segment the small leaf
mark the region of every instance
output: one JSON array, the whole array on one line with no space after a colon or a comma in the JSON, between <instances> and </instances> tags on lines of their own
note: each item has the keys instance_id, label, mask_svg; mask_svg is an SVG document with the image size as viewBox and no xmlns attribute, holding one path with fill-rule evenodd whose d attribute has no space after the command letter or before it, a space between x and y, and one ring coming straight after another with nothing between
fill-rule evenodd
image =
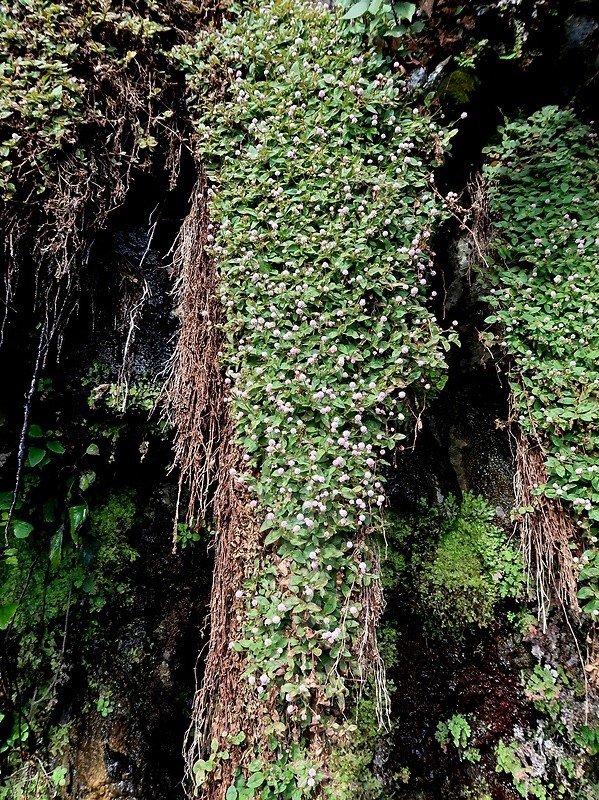
<instances>
[{"instance_id":1,"label":"small leaf","mask_svg":"<svg viewBox=\"0 0 599 800\"><path fill-rule=\"evenodd\" d=\"M91 443L87 448L85 452L85 453L89 455L98 456L100 455L100 451L98 445L94 443Z\"/></svg>"},{"instance_id":2,"label":"small leaf","mask_svg":"<svg viewBox=\"0 0 599 800\"><path fill-rule=\"evenodd\" d=\"M264 781L264 776L262 772L256 772L250 776L247 782L247 788L256 788L262 785Z\"/></svg>"},{"instance_id":3,"label":"small leaf","mask_svg":"<svg viewBox=\"0 0 599 800\"><path fill-rule=\"evenodd\" d=\"M588 586L584 586L578 591L577 596L578 599L588 599L595 596L595 591Z\"/></svg>"},{"instance_id":4,"label":"small leaf","mask_svg":"<svg viewBox=\"0 0 599 800\"><path fill-rule=\"evenodd\" d=\"M234 786L230 786L227 790L227 791L225 796L226 800L237 800L238 794L237 790Z\"/></svg>"},{"instance_id":5,"label":"small leaf","mask_svg":"<svg viewBox=\"0 0 599 800\"><path fill-rule=\"evenodd\" d=\"M260 529L260 532L263 532L272 528L274 523L273 520L267 519L265 519Z\"/></svg>"},{"instance_id":6,"label":"small leaf","mask_svg":"<svg viewBox=\"0 0 599 800\"><path fill-rule=\"evenodd\" d=\"M78 530L85 521L88 514L88 509L86 505L72 506L69 510L70 530L71 536L75 544L77 544L79 540L77 533Z\"/></svg>"},{"instance_id":7,"label":"small leaf","mask_svg":"<svg viewBox=\"0 0 599 800\"><path fill-rule=\"evenodd\" d=\"M40 426L38 425L31 425L29 429L28 433L31 438L40 438L43 436L43 432Z\"/></svg>"},{"instance_id":8,"label":"small leaf","mask_svg":"<svg viewBox=\"0 0 599 800\"><path fill-rule=\"evenodd\" d=\"M50 563L52 571L55 573L61 563L63 535L63 528L61 527L52 537L50 541L50 547L49 551Z\"/></svg>"},{"instance_id":9,"label":"small leaf","mask_svg":"<svg viewBox=\"0 0 599 800\"><path fill-rule=\"evenodd\" d=\"M65 454L65 447L58 441L51 441L47 443L47 449L54 453L59 454Z\"/></svg>"},{"instance_id":10,"label":"small leaf","mask_svg":"<svg viewBox=\"0 0 599 800\"><path fill-rule=\"evenodd\" d=\"M40 463L44 458L46 454L46 450L41 448L34 447L30 447L28 451L28 458L27 462L28 466L34 467Z\"/></svg>"},{"instance_id":11,"label":"small leaf","mask_svg":"<svg viewBox=\"0 0 599 800\"><path fill-rule=\"evenodd\" d=\"M96 473L91 470L87 470L80 475L79 480L79 487L82 492L86 491L89 487L96 479Z\"/></svg>"},{"instance_id":12,"label":"small leaf","mask_svg":"<svg viewBox=\"0 0 599 800\"><path fill-rule=\"evenodd\" d=\"M44 503L42 508L44 521L51 523L56 521L57 503L56 498L51 498Z\"/></svg>"},{"instance_id":13,"label":"small leaf","mask_svg":"<svg viewBox=\"0 0 599 800\"><path fill-rule=\"evenodd\" d=\"M266 537L264 542L264 546L267 546L276 542L281 538L281 532L278 528L271 531Z\"/></svg>"},{"instance_id":14,"label":"small leaf","mask_svg":"<svg viewBox=\"0 0 599 800\"><path fill-rule=\"evenodd\" d=\"M411 21L416 11L416 6L414 3L406 2L398 2L393 5L394 11L398 18L407 20Z\"/></svg>"},{"instance_id":15,"label":"small leaf","mask_svg":"<svg viewBox=\"0 0 599 800\"><path fill-rule=\"evenodd\" d=\"M11 603L0 605L0 630L5 630L10 623L18 607L18 603L14 602Z\"/></svg>"},{"instance_id":16,"label":"small leaf","mask_svg":"<svg viewBox=\"0 0 599 800\"><path fill-rule=\"evenodd\" d=\"M34 528L30 523L24 521L18 520L13 520L12 527L14 535L17 539L23 539L27 538Z\"/></svg>"},{"instance_id":17,"label":"small leaf","mask_svg":"<svg viewBox=\"0 0 599 800\"><path fill-rule=\"evenodd\" d=\"M348 20L355 19L362 16L368 9L370 4L370 0L360 0L356 3L340 18L343 19L347 19Z\"/></svg>"}]
</instances>

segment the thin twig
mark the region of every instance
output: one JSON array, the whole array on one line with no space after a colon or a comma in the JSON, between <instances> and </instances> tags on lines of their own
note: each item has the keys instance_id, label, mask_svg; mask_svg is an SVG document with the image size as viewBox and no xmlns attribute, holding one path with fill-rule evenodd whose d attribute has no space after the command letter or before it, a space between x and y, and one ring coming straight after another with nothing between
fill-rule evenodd
<instances>
[{"instance_id":1,"label":"thin twig","mask_svg":"<svg viewBox=\"0 0 599 800\"><path fill-rule=\"evenodd\" d=\"M31 381L24 408L24 412L23 423L20 436L18 454L18 460L12 499L5 525L5 543L8 547L8 536L9 528L17 501L27 449L27 435L29 427L29 420L32 403L37 387L40 368L43 362L48 347L46 322L44 322L41 328L36 359Z\"/></svg>"}]
</instances>

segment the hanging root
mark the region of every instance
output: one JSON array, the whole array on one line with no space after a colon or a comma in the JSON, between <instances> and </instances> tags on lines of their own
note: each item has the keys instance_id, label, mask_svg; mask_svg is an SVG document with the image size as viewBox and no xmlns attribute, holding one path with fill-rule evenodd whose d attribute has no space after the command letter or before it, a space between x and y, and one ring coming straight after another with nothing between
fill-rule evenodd
<instances>
[{"instance_id":1,"label":"hanging root","mask_svg":"<svg viewBox=\"0 0 599 800\"><path fill-rule=\"evenodd\" d=\"M8 535L13 513L17 504L22 475L27 449L27 436L29 428L29 421L32 404L37 388L39 375L47 350L48 342L46 325L44 324L41 329L38 344L36 359L32 376L24 407L23 422L19 441L17 469L11 503L6 517L4 533L5 545L9 544Z\"/></svg>"},{"instance_id":2,"label":"hanging root","mask_svg":"<svg viewBox=\"0 0 599 800\"><path fill-rule=\"evenodd\" d=\"M202 170L193 194L190 212L182 226L173 257L175 288L182 323L178 342L169 367L169 376L165 390L166 416L175 429L175 465L180 469L179 499L184 486L189 490L186 519L189 524L211 511L215 525L215 559L210 608L210 638L202 682L194 698L191 723L184 744L186 790L193 796L197 782L193 769L199 758L207 758L213 738L230 752L230 759L220 762L217 774L211 774L211 797L215 800L224 796L234 768L252 748L247 739L241 748L226 742L226 736L243 731L254 739L262 739L260 722L271 709L271 702L257 699L247 683L240 680L241 656L228 646L236 638L241 618L236 616L242 606L234 595L252 572L259 549L259 525L250 512L245 489L237 475L242 463L240 450L233 444L233 428L225 400L224 382L217 363L223 344L221 329L222 309L216 293L218 278L214 261L206 251L208 216L208 189L206 177ZM175 521L175 546L179 507Z\"/></svg>"},{"instance_id":3,"label":"hanging root","mask_svg":"<svg viewBox=\"0 0 599 800\"><path fill-rule=\"evenodd\" d=\"M378 577L372 580L368 586L362 586L360 599L361 609L360 621L361 625L361 634L355 648L356 657L363 680L372 672L375 690L377 724L380 729L391 730L390 712L391 702L387 687L385 665L378 648L377 635L378 626L386 605L380 577L380 554L377 549L372 555L372 573ZM364 683L360 689L361 694Z\"/></svg>"},{"instance_id":4,"label":"hanging root","mask_svg":"<svg viewBox=\"0 0 599 800\"><path fill-rule=\"evenodd\" d=\"M219 473L219 451L223 438L221 428L225 417L224 384L218 365L219 354L223 346L222 335L217 327L222 321L222 310L216 291L218 281L214 261L206 252L206 240L208 219L207 198L208 188L205 173L201 170L192 198L191 210L180 231L173 259L176 297L182 324L178 342L169 367L169 376L165 390L166 416L176 431L174 451L174 464L180 469L179 497L183 486L189 487L187 523L205 517L214 485ZM178 506L175 521L175 544L179 510Z\"/></svg>"},{"instance_id":5,"label":"hanging root","mask_svg":"<svg viewBox=\"0 0 599 800\"><path fill-rule=\"evenodd\" d=\"M477 173L468 183L467 189L471 200L471 204L468 214L470 218L470 226L463 224L470 236L473 245L469 261L469 268L488 266L486 256L493 237L493 232L491 220L491 213L487 188L481 174Z\"/></svg>"},{"instance_id":6,"label":"hanging root","mask_svg":"<svg viewBox=\"0 0 599 800\"><path fill-rule=\"evenodd\" d=\"M203 679L194 699L191 724L186 736L184 747L186 789L191 797L195 785L193 768L198 759L208 757L211 742L216 738L220 748L229 751L230 758L219 763L218 774L210 776L210 800L223 800L227 789L233 780L233 772L237 765L250 761L261 749L264 760L268 760L267 736L265 732L266 718L277 719L275 708L276 688L267 699L261 699L242 676L243 666L242 655L229 648L229 642L238 639L243 617L243 602L235 598L235 593L255 571L255 561L260 552L259 522L250 511L245 489L235 476L241 461L238 448L231 443L232 432L230 426L223 434L224 444L220 456L221 465L213 505L216 527L215 559L210 608L210 641ZM243 730L246 739L238 746L227 742L227 736L235 736Z\"/></svg>"},{"instance_id":7,"label":"hanging root","mask_svg":"<svg viewBox=\"0 0 599 800\"><path fill-rule=\"evenodd\" d=\"M522 436L517 440L517 469L515 479L515 495L516 509L534 509L530 511L523 510L518 516L524 561L527 574L529 594L537 594L539 621L545 631L551 602L557 602L564 610L578 617L577 582L573 559L574 554L570 546L575 539L573 522L559 500L533 494L536 487L546 484L547 475L544 463L544 455L541 446Z\"/></svg>"}]
</instances>

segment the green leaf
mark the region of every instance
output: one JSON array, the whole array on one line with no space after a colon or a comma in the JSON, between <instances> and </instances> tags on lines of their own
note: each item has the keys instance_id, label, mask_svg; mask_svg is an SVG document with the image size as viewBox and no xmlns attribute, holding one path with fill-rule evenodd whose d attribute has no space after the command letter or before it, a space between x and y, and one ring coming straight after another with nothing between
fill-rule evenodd
<instances>
[{"instance_id":1,"label":"green leaf","mask_svg":"<svg viewBox=\"0 0 599 800\"><path fill-rule=\"evenodd\" d=\"M31 438L40 438L43 436L43 432L40 426L38 425L31 425L29 429L28 434Z\"/></svg>"},{"instance_id":2,"label":"green leaf","mask_svg":"<svg viewBox=\"0 0 599 800\"><path fill-rule=\"evenodd\" d=\"M588 599L595 596L596 594L594 590L587 586L584 586L578 591L577 596L578 599Z\"/></svg>"},{"instance_id":3,"label":"green leaf","mask_svg":"<svg viewBox=\"0 0 599 800\"><path fill-rule=\"evenodd\" d=\"M88 513L88 507L84 505L70 507L69 510L70 530L71 536L75 544L77 544L79 540L77 532L78 530L86 520Z\"/></svg>"},{"instance_id":4,"label":"green leaf","mask_svg":"<svg viewBox=\"0 0 599 800\"><path fill-rule=\"evenodd\" d=\"M237 800L238 794L237 790L234 786L230 786L227 790L225 796L226 800Z\"/></svg>"},{"instance_id":5,"label":"green leaf","mask_svg":"<svg viewBox=\"0 0 599 800\"><path fill-rule=\"evenodd\" d=\"M87 448L85 452L85 454L89 455L98 456L100 455L100 451L98 445L94 443L91 443Z\"/></svg>"},{"instance_id":6,"label":"green leaf","mask_svg":"<svg viewBox=\"0 0 599 800\"><path fill-rule=\"evenodd\" d=\"M63 537L63 528L61 527L52 537L50 541L50 547L49 552L51 569L54 573L58 568L61 561Z\"/></svg>"},{"instance_id":7,"label":"green leaf","mask_svg":"<svg viewBox=\"0 0 599 800\"><path fill-rule=\"evenodd\" d=\"M96 473L91 470L86 470L80 475L79 480L79 487L82 492L86 491L89 487L96 479Z\"/></svg>"},{"instance_id":8,"label":"green leaf","mask_svg":"<svg viewBox=\"0 0 599 800\"><path fill-rule=\"evenodd\" d=\"M57 502L56 498L52 497L44 503L42 508L44 521L51 523L56 521L57 517Z\"/></svg>"},{"instance_id":9,"label":"green leaf","mask_svg":"<svg viewBox=\"0 0 599 800\"><path fill-rule=\"evenodd\" d=\"M262 785L265 780L263 772L257 772L252 774L248 780L247 784L248 788L256 788Z\"/></svg>"},{"instance_id":10,"label":"green leaf","mask_svg":"<svg viewBox=\"0 0 599 800\"><path fill-rule=\"evenodd\" d=\"M41 448L34 447L30 447L28 451L28 457L27 462L28 466L33 467L37 466L44 458L46 454L46 450Z\"/></svg>"},{"instance_id":11,"label":"green leaf","mask_svg":"<svg viewBox=\"0 0 599 800\"><path fill-rule=\"evenodd\" d=\"M368 9L369 13L373 15L376 15L382 3L382 0L372 0Z\"/></svg>"},{"instance_id":12,"label":"green leaf","mask_svg":"<svg viewBox=\"0 0 599 800\"><path fill-rule=\"evenodd\" d=\"M348 20L355 19L362 16L368 9L370 4L370 0L360 0L356 3L340 18L343 19L347 19Z\"/></svg>"},{"instance_id":13,"label":"green leaf","mask_svg":"<svg viewBox=\"0 0 599 800\"><path fill-rule=\"evenodd\" d=\"M595 578L599 577L599 567L590 566L583 569L580 573L580 577L583 581L589 578Z\"/></svg>"},{"instance_id":14,"label":"green leaf","mask_svg":"<svg viewBox=\"0 0 599 800\"><path fill-rule=\"evenodd\" d=\"M414 3L406 2L396 2L393 6L395 13L399 19L407 19L410 23L416 11L416 6Z\"/></svg>"},{"instance_id":15,"label":"green leaf","mask_svg":"<svg viewBox=\"0 0 599 800\"><path fill-rule=\"evenodd\" d=\"M5 630L10 623L18 607L18 603L13 602L1 605L0 606L0 630Z\"/></svg>"},{"instance_id":16,"label":"green leaf","mask_svg":"<svg viewBox=\"0 0 599 800\"><path fill-rule=\"evenodd\" d=\"M12 524L12 528L14 535L17 539L23 539L27 538L34 528L34 526L27 522L19 520L13 520Z\"/></svg>"},{"instance_id":17,"label":"green leaf","mask_svg":"<svg viewBox=\"0 0 599 800\"><path fill-rule=\"evenodd\" d=\"M386 35L392 37L397 38L401 37L405 33L407 29L405 25L401 24L390 29L386 31Z\"/></svg>"},{"instance_id":18,"label":"green leaf","mask_svg":"<svg viewBox=\"0 0 599 800\"><path fill-rule=\"evenodd\" d=\"M58 441L51 441L47 443L47 449L57 454L65 454L65 447Z\"/></svg>"},{"instance_id":19,"label":"green leaf","mask_svg":"<svg viewBox=\"0 0 599 800\"><path fill-rule=\"evenodd\" d=\"M266 537L264 542L264 546L267 546L276 542L281 538L281 532L278 528L271 531Z\"/></svg>"}]
</instances>

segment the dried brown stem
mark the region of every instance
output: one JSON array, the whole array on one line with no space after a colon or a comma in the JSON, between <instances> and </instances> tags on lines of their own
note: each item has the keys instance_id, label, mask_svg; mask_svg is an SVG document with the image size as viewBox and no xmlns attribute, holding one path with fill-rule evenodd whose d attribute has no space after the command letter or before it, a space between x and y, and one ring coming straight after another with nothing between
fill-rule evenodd
<instances>
[{"instance_id":1,"label":"dried brown stem","mask_svg":"<svg viewBox=\"0 0 599 800\"><path fill-rule=\"evenodd\" d=\"M517 469L514 482L516 509L524 509L517 517L521 536L523 556L528 578L530 594L535 594L538 602L539 619L545 631L550 607L554 602L577 618L579 614L577 595L577 580L571 545L575 540L575 528L571 518L559 500L536 494L535 489L548 483L544 453L540 444L520 435L517 440L516 455Z\"/></svg>"}]
</instances>

